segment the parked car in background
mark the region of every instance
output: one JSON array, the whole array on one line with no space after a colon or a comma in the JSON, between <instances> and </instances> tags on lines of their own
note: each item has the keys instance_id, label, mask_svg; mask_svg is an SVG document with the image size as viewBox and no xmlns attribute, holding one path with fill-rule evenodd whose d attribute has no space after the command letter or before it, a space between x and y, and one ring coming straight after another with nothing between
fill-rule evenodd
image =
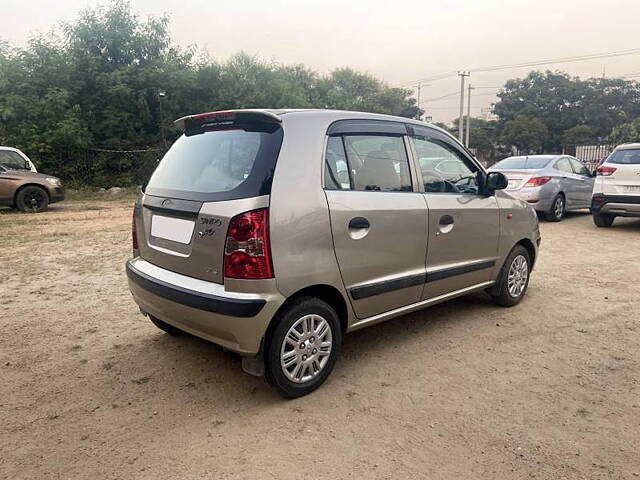
<instances>
[{"instance_id":1,"label":"parked car in background","mask_svg":"<svg viewBox=\"0 0 640 480\"><path fill-rule=\"evenodd\" d=\"M504 173L508 179L507 192L529 203L534 209L542 214L549 221L558 222L563 218L566 211L590 208L594 182L594 175L576 158L565 155L533 155L509 157L492 166L488 171L498 171Z\"/></svg>"},{"instance_id":2,"label":"parked car in background","mask_svg":"<svg viewBox=\"0 0 640 480\"><path fill-rule=\"evenodd\" d=\"M31 170L10 168L0 165L0 206L16 207L24 212L41 212L45 210L50 203L58 202L64 199L64 191L60 179L52 176L33 172Z\"/></svg>"},{"instance_id":3,"label":"parked car in background","mask_svg":"<svg viewBox=\"0 0 640 480\"><path fill-rule=\"evenodd\" d=\"M169 333L189 332L242 354L244 371L265 377L283 397L297 397L309 393L323 383L335 366L343 334L475 291L486 291L498 305L513 306L524 297L540 241L537 216L528 204L501 191L508 183L501 172L487 173L459 142L442 130L408 118L354 112L269 110L239 110L187 116L177 122L185 132L166 153L136 202L133 214L133 257L125 264L130 288L136 303L157 327Z\"/></svg>"},{"instance_id":4,"label":"parked car in background","mask_svg":"<svg viewBox=\"0 0 640 480\"><path fill-rule=\"evenodd\" d=\"M631 143L618 146L596 170L597 175L593 190L591 209L595 225L599 227L610 227L617 216L626 217L640 217L640 143Z\"/></svg>"},{"instance_id":5,"label":"parked car in background","mask_svg":"<svg viewBox=\"0 0 640 480\"><path fill-rule=\"evenodd\" d=\"M14 170L28 170L37 174L37 169L31 160L21 150L12 147L0 146L0 166L4 166L6 168Z\"/></svg>"}]
</instances>

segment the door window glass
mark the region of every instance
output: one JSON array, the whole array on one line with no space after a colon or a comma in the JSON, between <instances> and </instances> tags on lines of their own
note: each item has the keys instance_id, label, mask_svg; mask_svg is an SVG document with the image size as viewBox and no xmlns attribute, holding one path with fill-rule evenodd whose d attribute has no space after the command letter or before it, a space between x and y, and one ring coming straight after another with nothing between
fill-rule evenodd
<instances>
[{"instance_id":1,"label":"door window glass","mask_svg":"<svg viewBox=\"0 0 640 480\"><path fill-rule=\"evenodd\" d=\"M478 172L474 165L469 164L459 152L445 142L423 136L412 136L420 166L425 191L429 193L464 193L477 194L479 190L478 185Z\"/></svg>"},{"instance_id":2,"label":"door window glass","mask_svg":"<svg viewBox=\"0 0 640 480\"><path fill-rule=\"evenodd\" d=\"M569 173L573 173L573 170L569 161L566 157L563 157L556 163L555 168L560 171Z\"/></svg>"},{"instance_id":3,"label":"door window glass","mask_svg":"<svg viewBox=\"0 0 640 480\"><path fill-rule=\"evenodd\" d=\"M574 172L579 175L586 176L590 176L590 173L588 169L579 161L574 159L570 159L571 164L573 167Z\"/></svg>"},{"instance_id":4,"label":"door window glass","mask_svg":"<svg viewBox=\"0 0 640 480\"><path fill-rule=\"evenodd\" d=\"M4 150L0 150L0 165L2 165L8 169L21 170L28 169L26 162L19 154L13 151Z\"/></svg>"},{"instance_id":5,"label":"door window glass","mask_svg":"<svg viewBox=\"0 0 640 480\"><path fill-rule=\"evenodd\" d=\"M402 136L369 135L345 135L344 144L353 181L354 190L391 191L413 191L412 187L407 154Z\"/></svg>"},{"instance_id":6,"label":"door window glass","mask_svg":"<svg viewBox=\"0 0 640 480\"><path fill-rule=\"evenodd\" d=\"M325 188L332 190L351 189L350 177L342 137L336 136L328 139L325 161Z\"/></svg>"}]
</instances>

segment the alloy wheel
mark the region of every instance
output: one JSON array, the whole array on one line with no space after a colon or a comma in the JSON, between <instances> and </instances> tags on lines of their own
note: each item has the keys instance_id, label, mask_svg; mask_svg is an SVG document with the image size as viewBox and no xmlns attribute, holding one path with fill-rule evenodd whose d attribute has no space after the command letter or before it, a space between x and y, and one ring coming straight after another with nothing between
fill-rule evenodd
<instances>
[{"instance_id":1,"label":"alloy wheel","mask_svg":"<svg viewBox=\"0 0 640 480\"><path fill-rule=\"evenodd\" d=\"M280 359L282 371L288 379L295 383L305 383L318 376L328 363L333 345L331 328L329 322L321 316L316 314L308 314L297 320L289 329L281 346Z\"/></svg>"},{"instance_id":2,"label":"alloy wheel","mask_svg":"<svg viewBox=\"0 0 640 480\"><path fill-rule=\"evenodd\" d=\"M526 258L522 255L519 255L515 257L510 266L508 276L508 284L507 284L509 295L514 298L517 298L522 295L527 284L529 269Z\"/></svg>"}]
</instances>

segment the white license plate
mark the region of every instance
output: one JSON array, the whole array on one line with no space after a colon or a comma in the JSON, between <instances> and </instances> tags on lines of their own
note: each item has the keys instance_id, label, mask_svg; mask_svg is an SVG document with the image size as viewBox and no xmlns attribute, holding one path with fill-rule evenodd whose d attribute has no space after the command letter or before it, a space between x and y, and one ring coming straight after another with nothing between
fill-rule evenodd
<instances>
[{"instance_id":1,"label":"white license plate","mask_svg":"<svg viewBox=\"0 0 640 480\"><path fill-rule=\"evenodd\" d=\"M184 244L189 244L193 233L195 222L191 220L180 219L157 215L153 215L151 222L151 234L152 236L165 239Z\"/></svg>"},{"instance_id":2,"label":"white license plate","mask_svg":"<svg viewBox=\"0 0 640 480\"><path fill-rule=\"evenodd\" d=\"M507 188L510 189L516 189L520 182L519 180L510 180L509 179Z\"/></svg>"},{"instance_id":3,"label":"white license plate","mask_svg":"<svg viewBox=\"0 0 640 480\"><path fill-rule=\"evenodd\" d=\"M629 193L640 193L640 186L624 186L624 192Z\"/></svg>"}]
</instances>

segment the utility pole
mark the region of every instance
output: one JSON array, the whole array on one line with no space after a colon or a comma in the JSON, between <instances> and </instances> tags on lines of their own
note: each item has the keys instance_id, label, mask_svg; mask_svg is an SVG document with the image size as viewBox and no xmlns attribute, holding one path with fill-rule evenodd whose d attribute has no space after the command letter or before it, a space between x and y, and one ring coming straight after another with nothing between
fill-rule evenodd
<instances>
[{"instance_id":1,"label":"utility pole","mask_svg":"<svg viewBox=\"0 0 640 480\"><path fill-rule=\"evenodd\" d=\"M467 112L466 124L465 139L465 146L469 149L470 128L471 98L471 92L473 88L470 84L468 88Z\"/></svg>"},{"instance_id":2,"label":"utility pole","mask_svg":"<svg viewBox=\"0 0 640 480\"><path fill-rule=\"evenodd\" d=\"M162 101L164 97L165 99L166 93L166 92L162 90L158 92L159 109L160 117L160 127L162 139L164 150L166 153L167 149L167 145L165 132L164 127L164 119L162 107Z\"/></svg>"},{"instance_id":3,"label":"utility pole","mask_svg":"<svg viewBox=\"0 0 640 480\"><path fill-rule=\"evenodd\" d=\"M459 121L458 129L459 127L458 135L458 139L461 143L463 140L463 129L464 125L463 121L464 111L464 90L465 78L471 74L469 72L459 71L457 75L461 77L460 104Z\"/></svg>"},{"instance_id":4,"label":"utility pole","mask_svg":"<svg viewBox=\"0 0 640 480\"><path fill-rule=\"evenodd\" d=\"M424 87L428 87L432 85L430 84L423 84L420 82L416 85L417 97L417 103L416 103L418 110L420 109L421 100L421 88ZM417 113L417 119L421 121L421 116L419 111Z\"/></svg>"}]
</instances>

